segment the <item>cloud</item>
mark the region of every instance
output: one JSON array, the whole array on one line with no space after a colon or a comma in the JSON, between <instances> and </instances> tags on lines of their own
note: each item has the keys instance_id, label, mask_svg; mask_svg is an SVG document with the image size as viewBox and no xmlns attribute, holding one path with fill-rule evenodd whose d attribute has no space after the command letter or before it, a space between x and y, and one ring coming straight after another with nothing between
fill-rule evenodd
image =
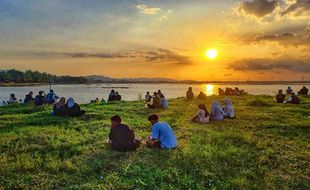
<instances>
[{"instance_id":1,"label":"cloud","mask_svg":"<svg viewBox=\"0 0 310 190\"><path fill-rule=\"evenodd\" d=\"M237 11L240 12L255 16L259 18L272 14L276 9L279 5L279 2L275 0L253 0L251 1L241 2L237 8Z\"/></svg>"},{"instance_id":2,"label":"cloud","mask_svg":"<svg viewBox=\"0 0 310 190\"><path fill-rule=\"evenodd\" d=\"M171 50L161 48L151 51L133 51L127 52L107 53L87 53L83 52L71 53L65 53L66 56L69 56L75 58L101 58L106 59L121 58L142 58L146 60L144 61L151 62L171 62L177 64L192 64L192 61L190 57L183 55Z\"/></svg>"},{"instance_id":3,"label":"cloud","mask_svg":"<svg viewBox=\"0 0 310 190\"><path fill-rule=\"evenodd\" d=\"M285 10L280 13L281 16L289 15L300 16L310 16L310 0L296 0L296 1L289 5Z\"/></svg>"},{"instance_id":4,"label":"cloud","mask_svg":"<svg viewBox=\"0 0 310 190\"><path fill-rule=\"evenodd\" d=\"M284 70L294 72L306 73L310 73L310 58L308 57L309 58L297 59L284 58L278 59L264 59L256 58L239 60L232 63L228 65L228 69L230 69L238 71L263 71L280 70Z\"/></svg>"},{"instance_id":5,"label":"cloud","mask_svg":"<svg viewBox=\"0 0 310 190\"><path fill-rule=\"evenodd\" d=\"M272 34L262 35L256 36L254 41L256 42L267 41L274 41L279 43L280 45L285 46L295 46L295 47L299 46L303 46L310 47L310 33L307 33L303 35L298 35L294 33L283 33L281 34Z\"/></svg>"},{"instance_id":6,"label":"cloud","mask_svg":"<svg viewBox=\"0 0 310 190\"><path fill-rule=\"evenodd\" d=\"M141 13L151 15L157 14L161 12L162 10L160 8L156 7L149 7L144 4L140 4L136 6L137 8L140 12Z\"/></svg>"}]
</instances>

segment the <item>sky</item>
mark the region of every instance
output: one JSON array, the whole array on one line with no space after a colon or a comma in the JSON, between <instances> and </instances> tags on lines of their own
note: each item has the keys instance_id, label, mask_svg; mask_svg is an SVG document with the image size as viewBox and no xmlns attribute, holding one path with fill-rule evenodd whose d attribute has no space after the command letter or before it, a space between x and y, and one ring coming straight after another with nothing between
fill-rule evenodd
<instances>
[{"instance_id":1,"label":"sky","mask_svg":"<svg viewBox=\"0 0 310 190\"><path fill-rule=\"evenodd\" d=\"M0 69L37 70L60 75L72 75L76 76L95 75L103 75L113 77L159 77L183 80L218 80L223 81L240 80L310 80L310 0L137 0L0 0ZM207 49L217 49L218 57L212 61L204 55Z\"/></svg>"}]
</instances>

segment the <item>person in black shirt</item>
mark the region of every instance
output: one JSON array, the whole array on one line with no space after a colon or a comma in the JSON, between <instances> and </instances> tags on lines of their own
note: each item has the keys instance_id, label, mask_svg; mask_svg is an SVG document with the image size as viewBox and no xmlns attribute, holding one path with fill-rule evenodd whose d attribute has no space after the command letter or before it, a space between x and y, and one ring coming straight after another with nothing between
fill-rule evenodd
<instances>
[{"instance_id":1,"label":"person in black shirt","mask_svg":"<svg viewBox=\"0 0 310 190\"><path fill-rule=\"evenodd\" d=\"M277 95L276 96L277 103L284 103L285 99L285 95L284 95L282 90L279 90Z\"/></svg>"},{"instance_id":2,"label":"person in black shirt","mask_svg":"<svg viewBox=\"0 0 310 190\"><path fill-rule=\"evenodd\" d=\"M192 87L189 87L188 91L186 93L186 98L189 100L193 100L194 98L194 94L192 90Z\"/></svg>"},{"instance_id":3,"label":"person in black shirt","mask_svg":"<svg viewBox=\"0 0 310 190\"><path fill-rule=\"evenodd\" d=\"M35 105L41 106L45 104L45 95L44 91L39 91L39 94L36 96L35 101Z\"/></svg>"},{"instance_id":4,"label":"person in black shirt","mask_svg":"<svg viewBox=\"0 0 310 190\"><path fill-rule=\"evenodd\" d=\"M109 135L109 143L111 146L113 150L122 151L131 151L136 150L136 148L140 145L140 141L135 139L134 131L128 126L124 124L121 124L121 120L120 116L116 115L111 118L111 129Z\"/></svg>"},{"instance_id":5,"label":"person in black shirt","mask_svg":"<svg viewBox=\"0 0 310 190\"><path fill-rule=\"evenodd\" d=\"M199 95L197 97L198 101L200 98L200 100L207 99L206 93L205 95L202 91L201 91Z\"/></svg>"},{"instance_id":6,"label":"person in black shirt","mask_svg":"<svg viewBox=\"0 0 310 190\"><path fill-rule=\"evenodd\" d=\"M85 114L85 111L83 110L81 110L80 106L76 103L75 102L73 98L68 98L67 103L67 116L73 117L77 117L81 116Z\"/></svg>"},{"instance_id":7,"label":"person in black shirt","mask_svg":"<svg viewBox=\"0 0 310 190\"><path fill-rule=\"evenodd\" d=\"M33 94L33 92L30 92L26 95L25 96L24 102L25 104L30 103L34 101Z\"/></svg>"}]
</instances>

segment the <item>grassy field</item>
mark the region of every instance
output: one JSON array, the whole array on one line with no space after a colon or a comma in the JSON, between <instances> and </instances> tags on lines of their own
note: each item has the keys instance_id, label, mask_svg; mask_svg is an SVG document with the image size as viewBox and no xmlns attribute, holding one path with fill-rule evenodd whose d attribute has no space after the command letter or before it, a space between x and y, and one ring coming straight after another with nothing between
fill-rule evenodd
<instances>
[{"instance_id":1,"label":"grassy field","mask_svg":"<svg viewBox=\"0 0 310 190\"><path fill-rule=\"evenodd\" d=\"M310 189L310 97L303 97L302 105L289 105L275 104L271 96L254 96L232 97L236 109L237 119L200 125L191 123L190 119L197 111L196 107L200 103L205 103L210 108L212 100L217 99L223 102L224 97L214 96L205 101L187 101L183 98L170 100L169 110L151 110L144 108L144 102L123 102L107 104L92 104L81 106L87 111L86 115L80 118L68 118L54 117L50 115L51 107L40 108L31 106L19 105L12 105L0 108L0 189L166 189L215 189L219 190L228 189ZM125 123L130 125L135 130L136 136L145 137L150 133L151 128L146 116L153 113L158 113L163 121L169 122L176 133L179 143L178 149L172 151L150 150L143 146L134 152L121 153L112 151L106 143L109 131L109 118L115 114L121 115Z\"/></svg>"}]
</instances>

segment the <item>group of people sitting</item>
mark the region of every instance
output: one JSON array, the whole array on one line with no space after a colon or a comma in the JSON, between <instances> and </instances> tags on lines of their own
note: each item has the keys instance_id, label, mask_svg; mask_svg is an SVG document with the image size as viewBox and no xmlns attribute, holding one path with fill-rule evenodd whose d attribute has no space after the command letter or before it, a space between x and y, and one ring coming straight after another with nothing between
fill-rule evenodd
<instances>
[{"instance_id":1,"label":"group of people sitting","mask_svg":"<svg viewBox=\"0 0 310 190\"><path fill-rule=\"evenodd\" d=\"M150 92L148 92L146 93L145 98L146 106L149 108L155 109L164 108L164 109L168 108L168 102L165 96L161 91L162 90L158 90L158 91L153 93L153 96L150 95Z\"/></svg>"},{"instance_id":2,"label":"group of people sitting","mask_svg":"<svg viewBox=\"0 0 310 190\"><path fill-rule=\"evenodd\" d=\"M289 86L287 90L287 92L286 90L288 96L289 96L287 100L286 101L286 96L283 92L283 90L278 90L278 94L276 95L276 99L277 103L285 103L296 104L300 104L300 99L293 91Z\"/></svg>"},{"instance_id":3,"label":"group of people sitting","mask_svg":"<svg viewBox=\"0 0 310 190\"><path fill-rule=\"evenodd\" d=\"M233 105L231 100L227 98L224 101L224 106L222 107L220 103L217 101L213 101L211 108L211 112L209 113L207 109L205 104L202 104L198 105L198 109L199 109L195 116L192 119L193 122L198 123L207 123L211 121L220 121L226 118L230 119L234 119L235 117L235 113Z\"/></svg>"},{"instance_id":4,"label":"group of people sitting","mask_svg":"<svg viewBox=\"0 0 310 190\"><path fill-rule=\"evenodd\" d=\"M133 130L128 125L122 124L122 120L120 116L116 115L111 118L111 130L110 130L108 142L113 150L120 151L133 151L137 149L143 142L143 140L136 138ZM170 127L168 123L164 122L159 122L159 117L155 114L148 116L148 121L152 124L151 134L147 138L145 144L150 148L167 149L165 150L175 149L178 143L175 135L172 128Z\"/></svg>"},{"instance_id":5,"label":"group of people sitting","mask_svg":"<svg viewBox=\"0 0 310 190\"><path fill-rule=\"evenodd\" d=\"M122 99L121 95L119 94L120 93L112 89L108 97L108 100L109 102L114 101L121 101Z\"/></svg>"},{"instance_id":6,"label":"group of people sitting","mask_svg":"<svg viewBox=\"0 0 310 190\"><path fill-rule=\"evenodd\" d=\"M39 106L46 104L54 104L59 97L55 94L53 90L51 89L49 93L46 96L44 92L45 91L39 91L38 95L35 96L37 97L33 97L33 93L31 90L27 95L26 93L25 97L23 101L21 99L18 101L14 93L10 94L10 98L9 99L6 103L8 104L21 103L28 104L32 103Z\"/></svg>"},{"instance_id":7,"label":"group of people sitting","mask_svg":"<svg viewBox=\"0 0 310 190\"><path fill-rule=\"evenodd\" d=\"M227 87L226 86L225 92L223 89L219 88L218 92L220 96L236 96L245 95L248 94L244 91L246 90L241 89L241 90L237 87L235 87L235 89Z\"/></svg>"},{"instance_id":8,"label":"group of people sitting","mask_svg":"<svg viewBox=\"0 0 310 190\"><path fill-rule=\"evenodd\" d=\"M53 111L52 115L57 116L63 116L78 117L85 114L85 111L83 110L81 110L80 106L76 103L74 99L70 97L66 102L66 98L62 97L61 97L58 102L55 103L53 107Z\"/></svg>"},{"instance_id":9,"label":"group of people sitting","mask_svg":"<svg viewBox=\"0 0 310 190\"><path fill-rule=\"evenodd\" d=\"M189 87L187 92L186 93L186 98L189 100L193 100L195 97L195 95L194 95L192 87ZM197 97L197 99L204 100L202 99L207 99L207 95L201 91L200 92Z\"/></svg>"},{"instance_id":10,"label":"group of people sitting","mask_svg":"<svg viewBox=\"0 0 310 190\"><path fill-rule=\"evenodd\" d=\"M298 91L298 95L308 95L309 89L304 86L299 90L301 91Z\"/></svg>"}]
</instances>

